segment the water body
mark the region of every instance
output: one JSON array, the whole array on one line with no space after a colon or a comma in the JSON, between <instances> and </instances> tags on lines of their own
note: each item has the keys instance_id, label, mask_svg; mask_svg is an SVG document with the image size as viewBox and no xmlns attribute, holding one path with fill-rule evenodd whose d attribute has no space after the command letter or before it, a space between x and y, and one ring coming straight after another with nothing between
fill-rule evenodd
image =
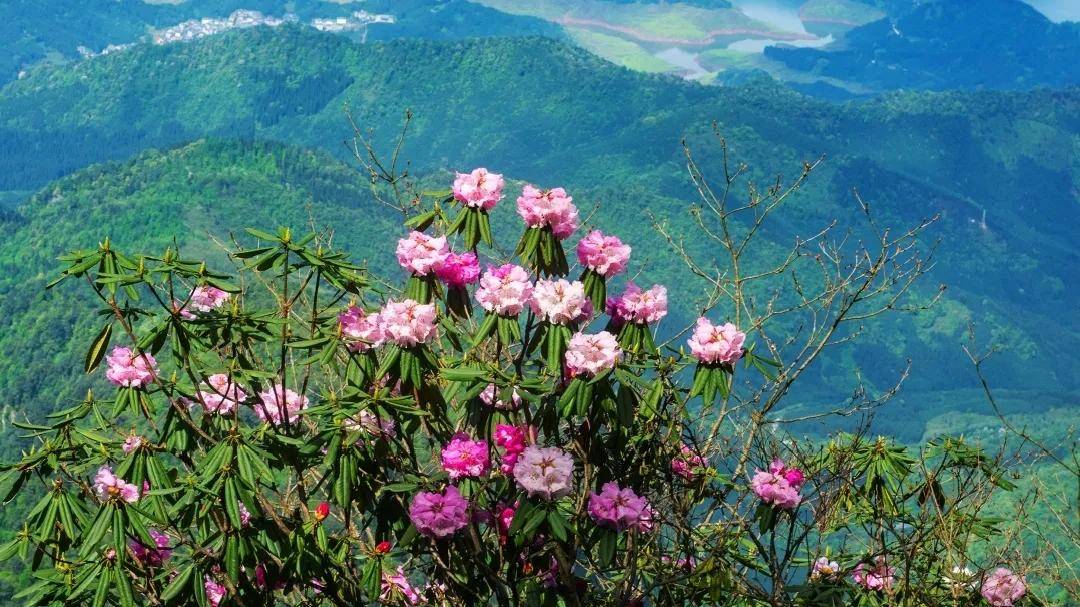
<instances>
[{"instance_id":1,"label":"water body","mask_svg":"<svg viewBox=\"0 0 1080 607\"><path fill-rule=\"evenodd\" d=\"M765 47L777 45L788 45L798 47L806 47L815 48L824 46L834 41L831 34L822 38L818 38L811 40L793 40L757 39L745 39L733 42L727 46L727 49L745 53L762 53Z\"/></svg>"},{"instance_id":2,"label":"water body","mask_svg":"<svg viewBox=\"0 0 1080 607\"><path fill-rule=\"evenodd\" d=\"M778 29L801 34L808 34L799 16L799 7L802 3L802 0L796 2L780 0L732 0L732 5L749 17L768 24Z\"/></svg>"},{"instance_id":3,"label":"water body","mask_svg":"<svg viewBox=\"0 0 1080 607\"><path fill-rule=\"evenodd\" d=\"M696 54L692 53L680 48L673 47L663 51L657 52L654 56L681 69L685 72L684 77L688 79L698 79L708 75L708 71L700 65Z\"/></svg>"},{"instance_id":4,"label":"water body","mask_svg":"<svg viewBox=\"0 0 1080 607\"><path fill-rule=\"evenodd\" d=\"M733 5L749 17L768 24L776 29L810 36L799 16L799 8L804 0L732 0ZM726 47L731 50L749 54L761 54L765 47L780 44L787 44L800 47L817 47L824 46L832 42L834 38L830 35L823 38L816 38L809 40L784 41L772 39L751 38L735 41Z\"/></svg>"}]
</instances>

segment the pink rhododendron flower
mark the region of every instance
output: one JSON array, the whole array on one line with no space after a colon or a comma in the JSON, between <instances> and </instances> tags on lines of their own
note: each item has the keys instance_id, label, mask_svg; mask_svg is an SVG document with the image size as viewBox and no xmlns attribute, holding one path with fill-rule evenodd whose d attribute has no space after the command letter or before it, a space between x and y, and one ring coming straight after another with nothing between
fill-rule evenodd
<instances>
[{"instance_id":1,"label":"pink rhododendron flower","mask_svg":"<svg viewBox=\"0 0 1080 607\"><path fill-rule=\"evenodd\" d=\"M1011 607L1025 595L1027 590L1025 578L1006 568L999 567L989 574L983 582L980 588L980 594L992 607Z\"/></svg>"},{"instance_id":2,"label":"pink rhododendron flower","mask_svg":"<svg viewBox=\"0 0 1080 607\"><path fill-rule=\"evenodd\" d=\"M494 431L494 440L497 446L501 447L503 451L500 468L503 473L511 474L521 454L526 447L527 435L525 427L503 424L497 424Z\"/></svg>"},{"instance_id":3,"label":"pink rhododendron flower","mask_svg":"<svg viewBox=\"0 0 1080 607\"><path fill-rule=\"evenodd\" d=\"M542 320L555 324L565 325L587 319L592 313L592 303L586 296L583 283L576 281L571 282L564 279L540 279L535 283L529 304L533 312Z\"/></svg>"},{"instance_id":4,"label":"pink rhododendron flower","mask_svg":"<svg viewBox=\"0 0 1080 607\"><path fill-rule=\"evenodd\" d=\"M134 434L127 437L122 445L122 449L125 454L129 454L143 445L145 441L141 436L135 435Z\"/></svg>"},{"instance_id":5,"label":"pink rhododendron flower","mask_svg":"<svg viewBox=\"0 0 1080 607\"><path fill-rule=\"evenodd\" d=\"M299 418L302 411L309 407L309 398L285 387L281 384L275 384L269 389L259 394L260 401L254 405L255 413L259 418L276 426L281 424L286 420L291 424L295 423Z\"/></svg>"},{"instance_id":6,"label":"pink rhododendron flower","mask_svg":"<svg viewBox=\"0 0 1080 607\"><path fill-rule=\"evenodd\" d=\"M579 261L583 266L606 278L610 278L624 271L627 266L631 252L631 247L623 243L617 236L606 236L599 230L593 230L579 242L576 249Z\"/></svg>"},{"instance_id":7,"label":"pink rhododendron flower","mask_svg":"<svg viewBox=\"0 0 1080 607\"><path fill-rule=\"evenodd\" d=\"M358 419L349 418L344 421L344 425L347 430L357 432L364 432L374 437L389 440L393 439L396 435L396 425L393 419L383 419L370 411L365 409L360 411L358 415Z\"/></svg>"},{"instance_id":8,"label":"pink rhododendron flower","mask_svg":"<svg viewBox=\"0 0 1080 607\"><path fill-rule=\"evenodd\" d=\"M403 568L399 566L396 573L392 573L384 571L382 575L381 588L381 592L379 598L380 602L387 603L395 603L402 599L409 605L420 605L423 601L422 597L412 585L404 574Z\"/></svg>"},{"instance_id":9,"label":"pink rhododendron flower","mask_svg":"<svg viewBox=\"0 0 1080 607\"><path fill-rule=\"evenodd\" d=\"M385 341L385 335L380 320L380 315L376 313L368 314L358 306L351 305L338 317L341 334L349 349L353 351L362 352L378 347Z\"/></svg>"},{"instance_id":10,"label":"pink rhododendron flower","mask_svg":"<svg viewBox=\"0 0 1080 607\"><path fill-rule=\"evenodd\" d=\"M542 191L531 185L526 185L523 189L522 195L517 199L517 206L519 214L530 228L540 228L549 225L553 234L560 239L564 239L574 232L578 225L578 210L572 203L572 198L568 196L563 188Z\"/></svg>"},{"instance_id":11,"label":"pink rhododendron flower","mask_svg":"<svg viewBox=\"0 0 1080 607\"><path fill-rule=\"evenodd\" d=\"M223 585L217 582L214 578L209 575L204 575L204 587L209 604L213 607L218 607L227 594L227 588Z\"/></svg>"},{"instance_id":12,"label":"pink rhododendron flower","mask_svg":"<svg viewBox=\"0 0 1080 607\"><path fill-rule=\"evenodd\" d=\"M692 336L687 342L693 355L700 361L707 364L733 364L741 358L746 335L738 330L733 324L713 325L707 318L699 318Z\"/></svg>"},{"instance_id":13,"label":"pink rhododendron flower","mask_svg":"<svg viewBox=\"0 0 1080 607\"><path fill-rule=\"evenodd\" d=\"M241 526L247 526L250 522L252 515L243 502L238 500L237 504L240 517Z\"/></svg>"},{"instance_id":14,"label":"pink rhododendron flower","mask_svg":"<svg viewBox=\"0 0 1080 607\"><path fill-rule=\"evenodd\" d=\"M416 493L410 505L409 512L412 521L420 533L439 539L444 538L453 534L468 524L470 519L468 511L469 505L468 501L463 497L455 486L449 485L443 493L425 492Z\"/></svg>"},{"instance_id":15,"label":"pink rhododendron flower","mask_svg":"<svg viewBox=\"0 0 1080 607\"><path fill-rule=\"evenodd\" d=\"M604 484L600 493L591 492L588 504L588 511L592 519L600 525L619 530L633 529L643 531L651 530L652 513L649 503L645 498L637 495L629 488L621 488L614 482L609 482Z\"/></svg>"},{"instance_id":16,"label":"pink rhododendron flower","mask_svg":"<svg viewBox=\"0 0 1080 607\"><path fill-rule=\"evenodd\" d=\"M595 376L616 366L621 354L621 350L614 335L605 331L594 334L587 334L580 332L573 335L568 343L565 355L566 370L569 377L586 376Z\"/></svg>"},{"instance_id":17,"label":"pink rhododendron flower","mask_svg":"<svg viewBox=\"0 0 1080 607\"><path fill-rule=\"evenodd\" d=\"M185 398L185 402L189 408L201 405L207 413L225 415L231 413L242 402L248 398L247 393L231 378L225 374L215 374L208 377L201 390L197 392L195 400Z\"/></svg>"},{"instance_id":18,"label":"pink rhododendron flower","mask_svg":"<svg viewBox=\"0 0 1080 607\"><path fill-rule=\"evenodd\" d=\"M487 442L480 440L472 440L465 434L459 432L453 436L449 443L441 451L441 462L443 467L447 472L451 480L457 480L461 478L471 477L478 478L487 472L490 466L488 447Z\"/></svg>"},{"instance_id":19,"label":"pink rhododendron flower","mask_svg":"<svg viewBox=\"0 0 1080 607\"><path fill-rule=\"evenodd\" d=\"M126 347L118 346L113 348L106 358L107 365L106 376L109 381L115 385L126 387L143 387L151 383L157 372L157 363L153 356L148 353L136 353Z\"/></svg>"},{"instance_id":20,"label":"pink rhododendron flower","mask_svg":"<svg viewBox=\"0 0 1080 607\"><path fill-rule=\"evenodd\" d=\"M480 398L483 403L494 408L502 410L514 410L521 406L521 398L515 387L511 392L511 402L509 405L500 398L498 389L495 384L489 384L480 394Z\"/></svg>"},{"instance_id":21,"label":"pink rhododendron flower","mask_svg":"<svg viewBox=\"0 0 1080 607\"><path fill-rule=\"evenodd\" d=\"M396 251L398 261L401 266L416 276L426 276L432 273L445 262L450 253L446 237L439 237L429 236L419 231L411 231L408 237L399 239Z\"/></svg>"},{"instance_id":22,"label":"pink rhododendron flower","mask_svg":"<svg viewBox=\"0 0 1080 607\"><path fill-rule=\"evenodd\" d=\"M818 581L824 579L836 579L840 570L839 564L835 561L830 561L828 557L822 556L814 561L809 578L814 581Z\"/></svg>"},{"instance_id":23,"label":"pink rhododendron flower","mask_svg":"<svg viewBox=\"0 0 1080 607\"><path fill-rule=\"evenodd\" d=\"M803 471L793 468L787 468L781 460L774 460L770 465L769 471L757 470L751 481L751 485L755 494L764 502L783 509L793 509L802 501L799 493L803 480Z\"/></svg>"},{"instance_id":24,"label":"pink rhododendron flower","mask_svg":"<svg viewBox=\"0 0 1080 607\"><path fill-rule=\"evenodd\" d=\"M430 341L436 334L436 310L434 304L422 304L411 299L407 299L400 301L388 300L379 314L386 339L403 348L407 348Z\"/></svg>"},{"instance_id":25,"label":"pink rhododendron flower","mask_svg":"<svg viewBox=\"0 0 1080 607\"><path fill-rule=\"evenodd\" d=\"M483 309L501 316L517 316L530 299L534 290L527 271L522 267L512 264L506 264L498 267L490 267L483 275L480 280L480 286L477 290L475 296L477 301Z\"/></svg>"},{"instance_id":26,"label":"pink rhododendron flower","mask_svg":"<svg viewBox=\"0 0 1080 607\"><path fill-rule=\"evenodd\" d=\"M529 445L522 451L513 470L513 475L518 484L532 497L540 497L547 500L557 499L570 493L574 466L574 462L569 454L556 447L542 447L535 445Z\"/></svg>"},{"instance_id":27,"label":"pink rhododendron flower","mask_svg":"<svg viewBox=\"0 0 1080 607\"><path fill-rule=\"evenodd\" d=\"M694 480L699 474L694 469L701 468L705 468L707 464L704 458L686 445L682 445L680 449L680 454L671 460L671 468L673 472L688 481Z\"/></svg>"},{"instance_id":28,"label":"pink rhododendron flower","mask_svg":"<svg viewBox=\"0 0 1080 607\"><path fill-rule=\"evenodd\" d=\"M100 501L121 500L127 503L133 503L138 501L140 495L139 488L133 484L125 481L115 475L110 466L101 466L94 477L94 491Z\"/></svg>"},{"instance_id":29,"label":"pink rhododendron flower","mask_svg":"<svg viewBox=\"0 0 1080 607\"><path fill-rule=\"evenodd\" d=\"M486 168L478 168L469 173L457 173L452 187L454 198L466 206L486 210L492 210L503 197L504 180L501 174L490 173Z\"/></svg>"},{"instance_id":30,"label":"pink rhododendron flower","mask_svg":"<svg viewBox=\"0 0 1080 607\"><path fill-rule=\"evenodd\" d=\"M501 502L497 507L497 522L501 540L504 543L509 532L516 510L519 506L519 502L515 502L512 506Z\"/></svg>"},{"instance_id":31,"label":"pink rhododendron flower","mask_svg":"<svg viewBox=\"0 0 1080 607\"><path fill-rule=\"evenodd\" d=\"M477 281L480 275L480 266L475 253L471 252L463 253L450 253L442 264L436 268L436 274L438 278L450 287L462 288Z\"/></svg>"},{"instance_id":32,"label":"pink rhododendron flower","mask_svg":"<svg viewBox=\"0 0 1080 607\"><path fill-rule=\"evenodd\" d=\"M853 582L869 590L890 590L895 579L895 568L887 565L885 556L876 556L872 567L864 563L860 563L852 573Z\"/></svg>"},{"instance_id":33,"label":"pink rhododendron flower","mask_svg":"<svg viewBox=\"0 0 1080 607\"><path fill-rule=\"evenodd\" d=\"M212 286L205 285L203 286L195 287L190 294L188 305L189 306L199 312L207 312L220 307L232 296L227 292Z\"/></svg>"},{"instance_id":34,"label":"pink rhododendron flower","mask_svg":"<svg viewBox=\"0 0 1080 607\"><path fill-rule=\"evenodd\" d=\"M170 540L167 535L155 529L151 528L148 533L154 541L155 545L151 547L145 546L140 541L132 540L129 544L129 548L135 560L139 561L143 565L149 567L157 567L161 565L171 557L171 549L169 549Z\"/></svg>"},{"instance_id":35,"label":"pink rhododendron flower","mask_svg":"<svg viewBox=\"0 0 1080 607\"><path fill-rule=\"evenodd\" d=\"M178 300L174 300L172 303L172 311L176 314L183 320L192 320L196 318L196 315L189 310L184 304L184 303Z\"/></svg>"},{"instance_id":36,"label":"pink rhododendron flower","mask_svg":"<svg viewBox=\"0 0 1080 607\"><path fill-rule=\"evenodd\" d=\"M797 490L801 488L805 478L804 472L800 469L787 466L783 460L775 459L770 463L769 470L771 473L781 477Z\"/></svg>"},{"instance_id":37,"label":"pink rhododendron flower","mask_svg":"<svg viewBox=\"0 0 1080 607\"><path fill-rule=\"evenodd\" d=\"M619 327L624 323L648 324L657 322L667 315L668 308L667 291L663 285L655 285L645 292L633 283L629 283L621 296L614 298L609 298L606 305L608 313Z\"/></svg>"}]
</instances>

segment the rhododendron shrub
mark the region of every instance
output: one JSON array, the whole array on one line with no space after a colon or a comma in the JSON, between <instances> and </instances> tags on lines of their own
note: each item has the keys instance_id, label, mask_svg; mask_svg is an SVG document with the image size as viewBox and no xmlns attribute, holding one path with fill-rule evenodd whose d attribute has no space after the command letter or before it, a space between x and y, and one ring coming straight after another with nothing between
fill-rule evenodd
<instances>
[{"instance_id":1,"label":"rhododendron shrub","mask_svg":"<svg viewBox=\"0 0 1080 607\"><path fill-rule=\"evenodd\" d=\"M798 348L756 311L737 269L716 272L709 301L678 303L663 283L643 289L619 277L635 264L631 246L611 233L583 230L573 199L564 188L521 187L516 216L491 215L510 186L500 175L481 169L457 175L451 192L425 193L402 203L407 225L385 244L400 264L377 275L330 247L326 235L250 229L221 272L172 248L154 256L120 252L110 242L66 256L62 278L84 281L100 301L105 325L88 342L86 368L101 387L38 424L23 425L39 442L5 471L6 498L34 487L42 494L18 537L0 549L0 558L26 558L38 575L20 597L33 604L276 605L841 605L1022 603L1027 587L1022 576L988 561L982 582L960 592L942 581L958 537L986 536L987 524L969 510L968 486L1005 485L1001 471L975 447L946 438L913 455L907 448L854 432L815 444L778 429L786 415L778 406L800 374L837 334L815 332L862 313L862 295L877 289L843 284L832 297L800 295L811 306L852 303L848 309L815 308L811 347ZM883 268L909 266L893 260L851 276L896 284ZM690 326L674 326L668 308L701 313ZM494 244L518 241L512 256ZM565 247L575 246L577 263L571 267ZM711 276L691 260L691 275ZM886 256L905 248L889 242Z\"/></svg>"}]
</instances>

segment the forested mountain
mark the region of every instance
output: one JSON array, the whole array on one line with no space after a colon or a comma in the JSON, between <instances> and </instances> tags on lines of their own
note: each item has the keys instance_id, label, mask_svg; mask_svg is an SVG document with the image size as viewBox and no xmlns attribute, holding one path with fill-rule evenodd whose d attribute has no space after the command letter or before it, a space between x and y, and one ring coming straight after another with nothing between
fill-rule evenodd
<instances>
[{"instance_id":1,"label":"forested mountain","mask_svg":"<svg viewBox=\"0 0 1080 607\"><path fill-rule=\"evenodd\" d=\"M942 90L964 88L1020 89L1042 86L1062 86L1080 84L1080 23L1053 23L1040 12L1021 0L983 0L976 2L945 0L919 2L895 1L876 3L888 12L887 17L848 31L839 43L821 48L766 47L765 56L799 72L857 83L872 90L911 89Z\"/></svg>"},{"instance_id":2,"label":"forested mountain","mask_svg":"<svg viewBox=\"0 0 1080 607\"><path fill-rule=\"evenodd\" d=\"M689 231L686 205L693 197L679 141L685 137L707 170L720 171L710 123L729 137L733 158L750 163L752 177L766 182L774 172L792 173L824 152L828 160L797 196L791 215L769 237L780 244L836 218L854 217L853 186L886 223L906 224L940 213L933 235L941 239L933 279L950 285L939 307L877 330L873 346L843 354L817 374L819 392L802 395L806 407L820 406L843 388L834 383L859 368L872 389L886 387L909 358L914 362L905 405L878 414L883 429L911 439L921 437L927 419L942 412L981 405L960 347L973 320L981 340L1009 346L992 364L999 385L1012 391L1006 404L1032 411L1068 403L1077 389L1078 312L1074 305L1077 284L1075 132L1080 128L1080 92L897 94L866 103L838 106L817 102L764 80L742 88L721 89L619 69L574 48L543 38L454 42L403 41L362 45L300 28L242 31L175 46L145 47L31 75L0 90L0 171L6 190L27 190L91 162L124 158L148 147L168 147L206 136L278 139L348 155L342 140L351 135L342 110L346 103L371 140L388 144L400 129L405 107L415 114L403 155L417 174L483 165L543 186L566 185L585 207L601 199L606 209L596 220L651 244L643 280L667 281L685 307L672 316L672 325L689 317L698 289L678 276L678 263L650 231L643 207ZM109 216L113 239L130 240L146 231L146 218L194 219L143 194L139 208L113 206L164 178L175 188L187 187L185 179L155 170L154 154L126 168L95 168L40 190L5 226L19 234L2 245L3 293L37 294L59 249L92 245L103 236L100 222L85 219L99 207L131 213ZM27 315L22 298L4 297L0 390L19 410L51 408L57 394L72 396L77 384L53 382L76 367L67 355L35 358L31 371L22 355L29 334L74 352L48 318ZM217 201L218 219L152 230L156 239L190 228L189 241L210 225L238 227L262 222L241 189L236 204ZM50 245L30 258L19 248L32 241ZM936 287L930 283L918 295L929 299ZM228 179L220 179L220 193L233 191ZM296 194L291 205L299 209L307 195ZM172 193L179 209L188 195ZM286 222L269 212L267 222ZM183 150L164 158L186 158Z\"/></svg>"},{"instance_id":3,"label":"forested mountain","mask_svg":"<svg viewBox=\"0 0 1080 607\"><path fill-rule=\"evenodd\" d=\"M319 19L355 18L353 13L388 16L390 22L381 21L368 26L358 25L341 30L343 34L368 40L391 39L400 37L457 38L485 35L496 36L539 35L563 36L560 28L537 19L502 13L465 0L367 0L362 4L324 0L293 2L282 0L183 0L176 2L147 2L143 0L11 0L0 3L0 83L7 82L43 63L56 64L78 59L83 52L97 53L111 45L124 45L147 40L152 31L173 27L191 20L222 19L239 10L260 12L266 17L280 20L288 17L307 24Z\"/></svg>"}]
</instances>

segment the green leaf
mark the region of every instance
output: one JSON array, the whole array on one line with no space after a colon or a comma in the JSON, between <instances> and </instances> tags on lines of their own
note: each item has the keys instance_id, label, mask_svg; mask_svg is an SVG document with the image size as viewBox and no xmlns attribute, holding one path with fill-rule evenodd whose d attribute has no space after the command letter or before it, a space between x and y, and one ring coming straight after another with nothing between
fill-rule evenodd
<instances>
[{"instance_id":1,"label":"green leaf","mask_svg":"<svg viewBox=\"0 0 1080 607\"><path fill-rule=\"evenodd\" d=\"M84 362L84 369L85 373L90 373L96 369L104 357L110 343L113 324L110 322L104 326L92 343L86 354Z\"/></svg>"},{"instance_id":2,"label":"green leaf","mask_svg":"<svg viewBox=\"0 0 1080 607\"><path fill-rule=\"evenodd\" d=\"M600 531L600 539L598 543L598 558L601 567L607 567L613 560L617 546L618 538L617 534L613 531L605 529Z\"/></svg>"},{"instance_id":3,"label":"green leaf","mask_svg":"<svg viewBox=\"0 0 1080 607\"><path fill-rule=\"evenodd\" d=\"M566 521L562 513L556 508L552 508L547 514L548 526L555 538L566 543L568 536Z\"/></svg>"}]
</instances>

